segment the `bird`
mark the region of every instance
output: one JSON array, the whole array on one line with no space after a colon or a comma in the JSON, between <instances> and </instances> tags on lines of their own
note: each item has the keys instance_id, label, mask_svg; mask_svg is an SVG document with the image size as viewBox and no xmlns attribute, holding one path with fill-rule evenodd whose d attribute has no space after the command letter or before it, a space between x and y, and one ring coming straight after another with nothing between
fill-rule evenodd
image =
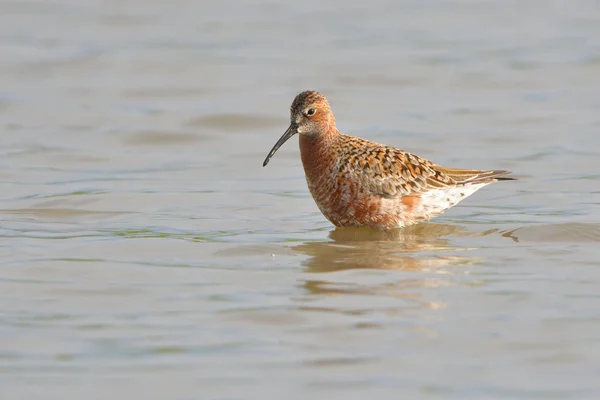
<instances>
[{"instance_id":1,"label":"bird","mask_svg":"<svg viewBox=\"0 0 600 400\"><path fill-rule=\"evenodd\" d=\"M483 170L447 168L400 149L342 133L337 128L335 118L329 103L325 96L315 90L308 90L297 94L290 107L290 125L268 154L263 163L264 168L279 148L294 135L298 134L301 159L309 191L322 214L336 227L369 228L380 230L396 229L428 221L433 217L437 216L483 187L493 182L515 180L506 176L511 172L503 170Z\"/></svg>"}]
</instances>

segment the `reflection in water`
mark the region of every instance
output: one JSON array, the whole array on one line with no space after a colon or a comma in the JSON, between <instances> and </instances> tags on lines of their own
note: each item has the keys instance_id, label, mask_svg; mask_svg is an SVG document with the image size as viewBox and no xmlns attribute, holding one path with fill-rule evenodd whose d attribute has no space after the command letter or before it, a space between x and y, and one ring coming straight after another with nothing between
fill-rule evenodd
<instances>
[{"instance_id":1,"label":"reflection in water","mask_svg":"<svg viewBox=\"0 0 600 400\"><path fill-rule=\"evenodd\" d=\"M462 226L428 223L392 231L377 231L366 229L355 229L341 228L333 230L329 235L331 242L310 242L294 247L294 250L311 256L304 263L310 273L331 272L354 269L380 269L419 272L419 275L403 275L401 280L378 282L357 281L352 282L340 281L337 275L327 275L328 279L309 279L304 282L304 288L312 295L353 295L382 296L389 298L404 299L403 303L387 310L387 314L394 314L416 309L435 309L448 307L445 303L423 298L423 289L447 286L456 284L457 280L449 276L453 271L442 267L450 266L467 265L479 261L475 258L449 253L465 249L450 243L450 237L479 236L502 233L495 229L481 233L469 232ZM368 308L345 310L353 314L368 312ZM339 312L344 310L327 308L321 311ZM470 281L471 285L478 283Z\"/></svg>"},{"instance_id":2,"label":"reflection in water","mask_svg":"<svg viewBox=\"0 0 600 400\"><path fill-rule=\"evenodd\" d=\"M361 268L386 269L419 270L434 267L439 267L451 264L461 264L470 262L469 258L462 256L443 256L438 253L459 250L459 248L452 246L446 236L466 236L470 234L461 226L428 223L391 231L377 231L366 229L339 228L332 231L329 236L332 242L308 242L295 247L294 250L307 254L312 257L304 263L310 272L329 272Z\"/></svg>"},{"instance_id":3,"label":"reflection in water","mask_svg":"<svg viewBox=\"0 0 600 400\"><path fill-rule=\"evenodd\" d=\"M376 231L368 229L356 229L340 228L333 230L329 235L331 242L309 242L293 248L310 256L305 262L308 272L315 273L332 272L353 269L379 269L434 273L425 275L404 275L399 279L374 282L363 280L347 282L337 274L327 275L327 279L309 279L304 282L304 289L312 296L368 296L375 304L370 305L368 300L363 297L357 309L355 304L349 309L341 304L331 307L317 307L321 311L357 315L371 312L373 306L389 315L398 315L411 310L447 308L447 304L429 299L423 298L423 289L450 285L454 282L443 275L448 272L439 268L452 264L463 264L473 262L470 258L454 255L440 255L460 249L451 245L446 237L466 235L465 229L461 226L437 224L419 224L408 228L390 231ZM388 299L393 298L401 301L384 307L375 299ZM304 306L314 311L316 305Z\"/></svg>"}]
</instances>

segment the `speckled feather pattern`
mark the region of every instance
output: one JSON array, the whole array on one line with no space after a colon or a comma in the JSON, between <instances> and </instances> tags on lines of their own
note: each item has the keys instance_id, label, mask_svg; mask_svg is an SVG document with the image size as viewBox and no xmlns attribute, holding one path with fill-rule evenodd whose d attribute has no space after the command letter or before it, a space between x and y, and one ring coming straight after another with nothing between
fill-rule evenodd
<instances>
[{"instance_id":1,"label":"speckled feather pattern","mask_svg":"<svg viewBox=\"0 0 600 400\"><path fill-rule=\"evenodd\" d=\"M295 98L290 109L292 128L296 128L300 134L300 152L309 190L319 208L325 217L338 227L369 227L379 229L389 229L402 227L427 220L445 211L482 187L498 180L510 179L501 177L509 172L452 169L443 167L405 151L341 133L336 128L334 116L325 97L314 91L308 91L300 94Z\"/></svg>"}]
</instances>

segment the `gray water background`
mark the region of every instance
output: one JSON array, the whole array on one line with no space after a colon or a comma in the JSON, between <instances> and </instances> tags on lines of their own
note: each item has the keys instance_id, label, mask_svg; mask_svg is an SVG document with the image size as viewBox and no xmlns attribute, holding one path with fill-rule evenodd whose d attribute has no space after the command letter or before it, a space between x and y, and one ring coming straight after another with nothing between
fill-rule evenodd
<instances>
[{"instance_id":1,"label":"gray water background","mask_svg":"<svg viewBox=\"0 0 600 400\"><path fill-rule=\"evenodd\" d=\"M294 399L298 398L512 399L595 399L600 395L600 4L595 1L317 1L1 0L0 9L0 399ZM260 165L269 149L288 126L288 108L296 93L315 88L329 97L341 131L405 149L451 167L512 170L519 181L488 186L429 224L394 233L335 230L319 212L307 191L295 138L285 145L265 169Z\"/></svg>"}]
</instances>

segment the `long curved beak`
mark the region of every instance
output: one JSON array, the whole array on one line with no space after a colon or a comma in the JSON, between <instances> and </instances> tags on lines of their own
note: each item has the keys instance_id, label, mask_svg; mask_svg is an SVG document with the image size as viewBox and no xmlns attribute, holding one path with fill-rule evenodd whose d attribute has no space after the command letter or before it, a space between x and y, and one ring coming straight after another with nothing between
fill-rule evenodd
<instances>
[{"instance_id":1,"label":"long curved beak","mask_svg":"<svg viewBox=\"0 0 600 400\"><path fill-rule=\"evenodd\" d=\"M289 127L285 132L275 144L267 156L263 163L263 168L267 165L272 157L281 146L289 139L295 134L297 133L297 128L298 128L296 124L292 123Z\"/></svg>"}]
</instances>

